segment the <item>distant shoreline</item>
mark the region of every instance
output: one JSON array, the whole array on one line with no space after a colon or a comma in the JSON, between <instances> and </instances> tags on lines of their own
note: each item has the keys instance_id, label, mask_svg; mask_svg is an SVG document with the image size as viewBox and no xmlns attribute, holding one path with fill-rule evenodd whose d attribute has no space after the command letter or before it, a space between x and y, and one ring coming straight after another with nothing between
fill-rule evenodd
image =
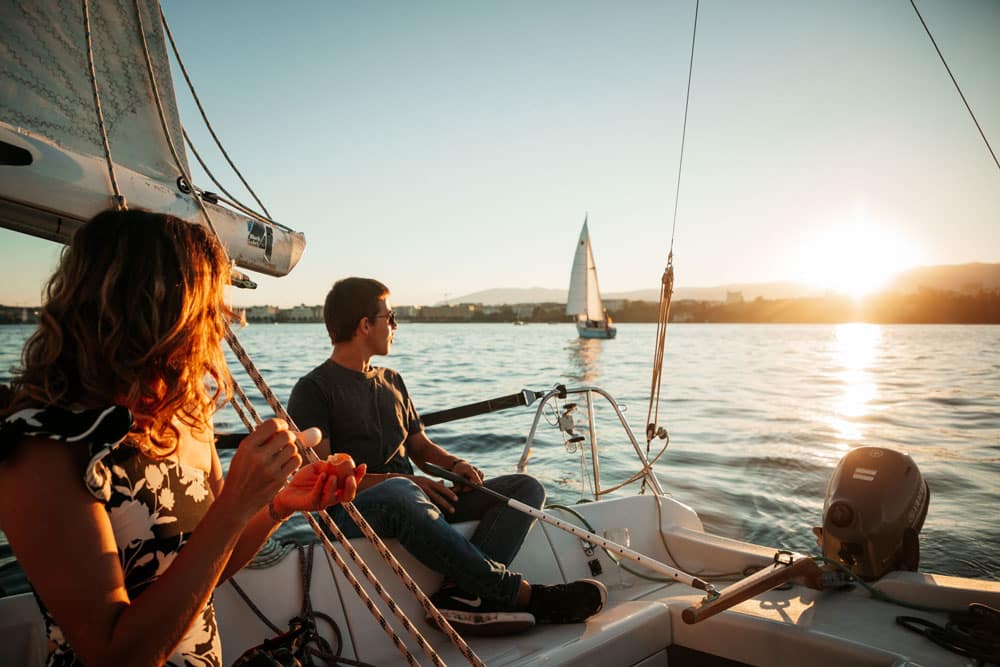
<instances>
[{"instance_id":1,"label":"distant shoreline","mask_svg":"<svg viewBox=\"0 0 1000 667\"><path fill-rule=\"evenodd\" d=\"M858 299L842 296L778 299L759 298L749 301L736 297L727 302L684 300L672 302L669 321L676 323L839 324L857 322L880 324L1000 324L1000 290L954 291L924 289L911 293L881 293ZM395 310L400 321L435 323L571 323L561 303L531 303L496 306L468 303L440 306L398 306ZM323 322L321 306L303 306L287 309L265 306L235 309L251 324ZM650 323L658 321L659 303L624 300L607 304L607 312L616 323ZM32 324L38 308L0 306L0 324Z\"/></svg>"}]
</instances>

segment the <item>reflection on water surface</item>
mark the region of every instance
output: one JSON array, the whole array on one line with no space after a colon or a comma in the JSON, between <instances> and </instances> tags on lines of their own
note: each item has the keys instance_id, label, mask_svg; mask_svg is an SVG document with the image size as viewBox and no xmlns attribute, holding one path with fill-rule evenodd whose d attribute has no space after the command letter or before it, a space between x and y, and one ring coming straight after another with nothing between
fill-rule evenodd
<instances>
[{"instance_id":1,"label":"reflection on water surface","mask_svg":"<svg viewBox=\"0 0 1000 667\"><path fill-rule=\"evenodd\" d=\"M878 386L871 371L880 354L881 328L878 324L851 323L835 326L832 363L840 366L832 375L844 388L833 407L832 414L825 419L835 429L840 449L846 451L852 443L858 443L864 436L864 418L871 410L871 404L878 394Z\"/></svg>"}]
</instances>

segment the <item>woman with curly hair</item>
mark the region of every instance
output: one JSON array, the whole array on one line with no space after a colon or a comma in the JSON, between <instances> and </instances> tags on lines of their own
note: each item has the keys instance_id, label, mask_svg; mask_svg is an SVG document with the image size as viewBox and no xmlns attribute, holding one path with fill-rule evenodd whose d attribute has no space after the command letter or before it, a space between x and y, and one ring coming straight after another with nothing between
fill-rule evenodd
<instances>
[{"instance_id":1,"label":"woman with curly hair","mask_svg":"<svg viewBox=\"0 0 1000 667\"><path fill-rule=\"evenodd\" d=\"M249 561L277 526L292 513L354 498L357 476L338 479L331 464L319 462L304 466L286 483L302 462L294 441L313 447L320 439L315 428L296 434L280 419L267 420L242 441L223 480L211 423L212 413L230 397L231 385L220 344L231 312L223 301L230 269L220 245L206 229L169 216L141 211L99 213L77 232L48 284L38 328L26 344L0 423L0 524L31 583L46 623L50 665L223 664L212 602L213 589Z\"/></svg>"}]
</instances>

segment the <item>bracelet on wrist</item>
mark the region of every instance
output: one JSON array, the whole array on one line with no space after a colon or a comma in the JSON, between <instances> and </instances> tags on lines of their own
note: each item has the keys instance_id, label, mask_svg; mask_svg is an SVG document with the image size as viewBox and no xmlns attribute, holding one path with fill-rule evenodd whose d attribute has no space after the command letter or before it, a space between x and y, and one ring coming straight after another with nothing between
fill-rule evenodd
<instances>
[{"instance_id":1,"label":"bracelet on wrist","mask_svg":"<svg viewBox=\"0 0 1000 667\"><path fill-rule=\"evenodd\" d=\"M289 517L284 517L279 514L274 506L274 500L272 499L267 506L267 510L270 517L275 523L282 523Z\"/></svg>"},{"instance_id":2,"label":"bracelet on wrist","mask_svg":"<svg viewBox=\"0 0 1000 667\"><path fill-rule=\"evenodd\" d=\"M453 472L456 467L461 463L465 463L465 459L457 458L451 465L448 469L449 471Z\"/></svg>"}]
</instances>

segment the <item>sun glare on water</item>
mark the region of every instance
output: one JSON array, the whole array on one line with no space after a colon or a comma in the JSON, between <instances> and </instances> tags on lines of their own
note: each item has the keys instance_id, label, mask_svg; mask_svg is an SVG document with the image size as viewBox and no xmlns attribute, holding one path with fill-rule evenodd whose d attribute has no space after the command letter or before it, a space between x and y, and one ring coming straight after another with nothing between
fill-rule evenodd
<instances>
[{"instance_id":1,"label":"sun glare on water","mask_svg":"<svg viewBox=\"0 0 1000 667\"><path fill-rule=\"evenodd\" d=\"M876 292L886 286L890 279L902 271L918 264L920 259L915 248L905 236L883 225L862 220L832 226L818 233L804 243L798 259L796 275L803 281L819 289L846 294L857 298Z\"/></svg>"}]
</instances>

